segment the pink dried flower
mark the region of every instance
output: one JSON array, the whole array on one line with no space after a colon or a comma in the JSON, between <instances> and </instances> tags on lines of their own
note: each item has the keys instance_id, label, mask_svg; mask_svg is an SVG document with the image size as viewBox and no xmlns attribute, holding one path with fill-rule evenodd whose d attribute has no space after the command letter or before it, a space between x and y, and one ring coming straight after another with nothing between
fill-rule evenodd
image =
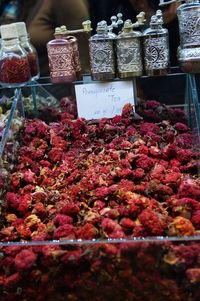
<instances>
[{"instance_id":1,"label":"pink dried flower","mask_svg":"<svg viewBox=\"0 0 200 301\"><path fill-rule=\"evenodd\" d=\"M178 190L179 196L183 198L186 197L192 198L198 201L199 199L200 201L200 187L198 183L193 179L191 178L187 178L189 179L184 179L180 186Z\"/></svg>"},{"instance_id":2,"label":"pink dried flower","mask_svg":"<svg viewBox=\"0 0 200 301\"><path fill-rule=\"evenodd\" d=\"M62 158L63 151L59 148L53 147L55 148L52 148L50 152L48 154L49 157L52 162L56 163L56 162L61 160Z\"/></svg>"},{"instance_id":3,"label":"pink dried flower","mask_svg":"<svg viewBox=\"0 0 200 301\"><path fill-rule=\"evenodd\" d=\"M144 169L140 168L136 168L134 172L133 173L134 178L140 180L138 179L142 179L143 178L145 174Z\"/></svg>"},{"instance_id":4,"label":"pink dried flower","mask_svg":"<svg viewBox=\"0 0 200 301\"><path fill-rule=\"evenodd\" d=\"M54 232L53 238L57 240L58 239L74 239L76 238L76 234L75 227L73 225L69 224L64 224L63 226L59 226Z\"/></svg>"},{"instance_id":5,"label":"pink dried flower","mask_svg":"<svg viewBox=\"0 0 200 301\"><path fill-rule=\"evenodd\" d=\"M182 176L181 173L177 172L173 172L171 173L169 175L169 173L165 175L164 182L167 186L168 185L173 188L175 187L179 187L179 184L180 186Z\"/></svg>"},{"instance_id":6,"label":"pink dried flower","mask_svg":"<svg viewBox=\"0 0 200 301\"><path fill-rule=\"evenodd\" d=\"M135 224L134 220L133 222L130 218L123 218L120 223L123 229L125 230L129 230L134 228L136 224Z\"/></svg>"},{"instance_id":7,"label":"pink dried flower","mask_svg":"<svg viewBox=\"0 0 200 301\"><path fill-rule=\"evenodd\" d=\"M155 109L159 107L160 105L160 103L158 101L154 100L147 100L146 103L146 108L149 109Z\"/></svg>"},{"instance_id":8,"label":"pink dried flower","mask_svg":"<svg viewBox=\"0 0 200 301\"><path fill-rule=\"evenodd\" d=\"M148 135L150 133L159 134L160 130L159 126L153 123L150 123L146 122L142 124L140 128L140 134L143 136L147 134Z\"/></svg>"},{"instance_id":9,"label":"pink dried flower","mask_svg":"<svg viewBox=\"0 0 200 301\"><path fill-rule=\"evenodd\" d=\"M180 215L185 218L190 219L191 219L192 215L200 209L199 203L197 201L190 198L181 198L183 199L179 199L173 202L172 208L172 212L176 215Z\"/></svg>"},{"instance_id":10,"label":"pink dried flower","mask_svg":"<svg viewBox=\"0 0 200 301\"><path fill-rule=\"evenodd\" d=\"M123 233L121 226L117 223L118 222L111 220L113 219L108 218L104 218L101 225L102 225L102 228L104 232L108 237L113 238L121 238L125 237L124 231Z\"/></svg>"},{"instance_id":11,"label":"pink dried flower","mask_svg":"<svg viewBox=\"0 0 200 301\"><path fill-rule=\"evenodd\" d=\"M132 104L128 103L125 105L124 106L122 110L122 115L121 113L122 117L126 117L127 115L131 115L129 114L133 112L133 108Z\"/></svg>"},{"instance_id":12,"label":"pink dried flower","mask_svg":"<svg viewBox=\"0 0 200 301\"><path fill-rule=\"evenodd\" d=\"M78 214L80 211L80 209L78 205L74 203L71 202L71 203L66 204L62 209L62 213L66 215L73 216L71 217L78 215Z\"/></svg>"},{"instance_id":13,"label":"pink dried flower","mask_svg":"<svg viewBox=\"0 0 200 301\"><path fill-rule=\"evenodd\" d=\"M159 236L163 235L165 227L166 227L165 222L165 221L162 216L148 209L145 209L138 217L139 220L141 224L144 228L145 230L148 235L155 236Z\"/></svg>"},{"instance_id":14,"label":"pink dried flower","mask_svg":"<svg viewBox=\"0 0 200 301\"><path fill-rule=\"evenodd\" d=\"M21 199L19 203L18 211L20 215L20 216L24 216L27 213L32 201L32 198L30 194L25 194Z\"/></svg>"},{"instance_id":15,"label":"pink dried flower","mask_svg":"<svg viewBox=\"0 0 200 301\"><path fill-rule=\"evenodd\" d=\"M30 250L25 250L27 249L23 250L19 253L16 256L14 262L15 260L15 266L17 271L22 272L26 270L31 268L36 262L37 258L37 255Z\"/></svg>"},{"instance_id":16,"label":"pink dried flower","mask_svg":"<svg viewBox=\"0 0 200 301\"><path fill-rule=\"evenodd\" d=\"M62 255L61 262L68 265L77 265L79 264L81 259L82 253L81 249L76 249L78 250L67 251L67 252L63 257ZM71 285L73 285L72 282ZM70 281L71 283L71 278Z\"/></svg>"},{"instance_id":17,"label":"pink dried flower","mask_svg":"<svg viewBox=\"0 0 200 301\"><path fill-rule=\"evenodd\" d=\"M199 209L196 211L194 211L192 216L191 221L195 227L195 229L200 230L200 210Z\"/></svg>"},{"instance_id":18,"label":"pink dried flower","mask_svg":"<svg viewBox=\"0 0 200 301\"><path fill-rule=\"evenodd\" d=\"M179 132L188 132L189 130L188 126L184 124L179 122L180 123L176 123L174 127L175 127L175 129Z\"/></svg>"},{"instance_id":19,"label":"pink dried flower","mask_svg":"<svg viewBox=\"0 0 200 301\"><path fill-rule=\"evenodd\" d=\"M96 238L98 234L98 230L94 225L90 223L86 223L85 225L78 229L77 234L78 238L81 239L85 239L90 240Z\"/></svg>"},{"instance_id":20,"label":"pink dried flower","mask_svg":"<svg viewBox=\"0 0 200 301\"><path fill-rule=\"evenodd\" d=\"M73 222L73 218L69 216L62 214L58 214L54 217L53 221L56 226L58 225L59 227L64 225L67 224L72 224Z\"/></svg>"},{"instance_id":21,"label":"pink dried flower","mask_svg":"<svg viewBox=\"0 0 200 301\"><path fill-rule=\"evenodd\" d=\"M6 198L7 200L7 207L8 209L12 209L17 210L19 206L19 204L21 200L21 198L19 194L16 194L11 192L7 192Z\"/></svg>"},{"instance_id":22,"label":"pink dried flower","mask_svg":"<svg viewBox=\"0 0 200 301\"><path fill-rule=\"evenodd\" d=\"M141 155L141 157L137 159L136 163L136 167L139 168L141 168L145 170L146 171L148 171L153 167L154 163L152 159L146 155Z\"/></svg>"},{"instance_id":23,"label":"pink dried flower","mask_svg":"<svg viewBox=\"0 0 200 301\"><path fill-rule=\"evenodd\" d=\"M41 202L37 202L34 206L33 210L32 211L33 214L35 214L41 218L44 218L45 217L47 213L44 206Z\"/></svg>"},{"instance_id":24,"label":"pink dried flower","mask_svg":"<svg viewBox=\"0 0 200 301\"><path fill-rule=\"evenodd\" d=\"M21 277L19 273L17 271L17 273L10 275L12 276L7 277L4 279L4 283L5 289L9 289L17 286L21 279Z\"/></svg>"}]
</instances>

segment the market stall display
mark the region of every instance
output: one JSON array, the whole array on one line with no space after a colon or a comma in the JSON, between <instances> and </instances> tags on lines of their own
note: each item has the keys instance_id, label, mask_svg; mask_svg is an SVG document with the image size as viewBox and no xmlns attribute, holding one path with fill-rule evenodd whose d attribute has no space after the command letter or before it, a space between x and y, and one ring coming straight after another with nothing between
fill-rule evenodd
<instances>
[{"instance_id":1,"label":"market stall display","mask_svg":"<svg viewBox=\"0 0 200 301\"><path fill-rule=\"evenodd\" d=\"M189 115L178 108L171 108L154 100L145 101L137 99L135 109L129 102L124 106L121 114L109 119L86 120L77 116L76 99L66 97L55 103L45 99L37 99L37 95L32 93L32 97L23 98L21 89L15 90L15 97L2 103L2 135L0 149L5 141L4 128L8 131L14 131L14 156L10 156L9 139L1 158L0 191L0 295L2 301L16 301L20 300L33 301L83 301L87 300L108 301L114 298L118 301L148 300L172 301L197 301L200 297L200 190L199 133L200 129L198 117L199 109L195 77L186 75L186 93ZM97 34L90 39L90 53L92 60L92 80L114 79L117 73L115 45L116 37L112 30L115 26L118 33L117 18L112 18L113 27L108 28L105 21L99 22ZM54 64L54 47L63 46L64 55L68 46L70 60L63 63L69 63L75 80L77 75L74 60L74 47L76 40L67 40L64 31L56 29L56 38L48 44L50 63ZM12 108L13 116L19 100L23 102L23 119L10 118L19 129L8 126L6 109ZM162 15L158 10L152 21L156 28L151 28L163 33L162 39L167 40L167 32L162 27ZM191 114L193 104L197 125L197 134L193 131ZM125 20L123 30L132 32L133 23ZM58 71L55 83L60 81L62 74L56 67L54 71ZM166 54L162 58L167 60L164 71L168 68L168 54L165 46ZM62 67L63 57L59 56L59 63ZM68 78L66 82L71 82L73 78ZM143 21L145 15L139 15ZM91 29L89 22L85 26Z\"/></svg>"}]
</instances>

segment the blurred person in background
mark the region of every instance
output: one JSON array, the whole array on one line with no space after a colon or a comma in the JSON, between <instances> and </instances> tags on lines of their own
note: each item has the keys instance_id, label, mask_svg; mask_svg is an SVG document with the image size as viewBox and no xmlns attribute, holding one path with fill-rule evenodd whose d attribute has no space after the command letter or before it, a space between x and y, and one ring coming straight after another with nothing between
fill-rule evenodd
<instances>
[{"instance_id":1,"label":"blurred person in background","mask_svg":"<svg viewBox=\"0 0 200 301\"><path fill-rule=\"evenodd\" d=\"M55 27L58 27L62 25L66 25L67 29L75 29L82 28L82 22L89 19L88 5L86 0L20 0L12 1L0 0L1 7L0 12L0 24L10 23L18 21L24 21L25 23L32 42L38 52L41 75L49 75L48 59L46 45L50 40L54 39L54 33ZM89 72L88 37L86 34L77 34L76 36L79 42L79 48L82 67L83 72Z\"/></svg>"},{"instance_id":2,"label":"blurred person in background","mask_svg":"<svg viewBox=\"0 0 200 301\"><path fill-rule=\"evenodd\" d=\"M89 0L91 20L92 22L92 26L95 30L97 22L102 20L106 20L110 25L110 17L117 14L118 12L122 12L123 16L123 20L130 19L134 22L136 21L136 17L139 12L144 11L146 15L147 24L149 24L151 17L155 13L157 9L160 9L159 4L159 0ZM178 21L177 19L176 10L179 4L175 3L162 8L165 27L169 29L170 57L171 65L173 66L177 65L177 49L179 45Z\"/></svg>"}]
</instances>

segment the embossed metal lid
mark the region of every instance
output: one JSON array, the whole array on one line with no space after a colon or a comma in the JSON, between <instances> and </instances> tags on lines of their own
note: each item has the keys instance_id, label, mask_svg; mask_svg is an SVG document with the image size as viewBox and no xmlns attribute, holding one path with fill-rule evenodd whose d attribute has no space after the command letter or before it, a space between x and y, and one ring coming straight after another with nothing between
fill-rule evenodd
<instances>
[{"instance_id":1,"label":"embossed metal lid","mask_svg":"<svg viewBox=\"0 0 200 301\"><path fill-rule=\"evenodd\" d=\"M110 40L113 38L109 37L108 30L107 22L106 21L102 21L98 23L97 22L97 27L96 29L97 33L90 38L89 41L102 40Z\"/></svg>"},{"instance_id":2,"label":"embossed metal lid","mask_svg":"<svg viewBox=\"0 0 200 301\"><path fill-rule=\"evenodd\" d=\"M144 31L143 36L145 37L151 35L157 35L168 34L168 30L167 29L162 27L163 21L162 16L162 12L160 11L158 11L158 17L157 15L153 15L151 18L150 24L150 28L148 28Z\"/></svg>"},{"instance_id":3,"label":"embossed metal lid","mask_svg":"<svg viewBox=\"0 0 200 301\"><path fill-rule=\"evenodd\" d=\"M122 27L122 32L118 35L118 39L123 38L138 37L142 36L141 32L137 31L133 31L133 27L134 25L130 19L129 19L125 21L124 24L123 29Z\"/></svg>"}]
</instances>

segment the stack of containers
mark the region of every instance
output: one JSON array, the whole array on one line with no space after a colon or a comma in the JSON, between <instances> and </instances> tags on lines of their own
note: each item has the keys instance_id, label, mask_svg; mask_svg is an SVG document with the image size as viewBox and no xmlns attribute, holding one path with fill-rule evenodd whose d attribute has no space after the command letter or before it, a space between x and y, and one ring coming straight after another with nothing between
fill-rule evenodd
<instances>
[{"instance_id":1,"label":"stack of containers","mask_svg":"<svg viewBox=\"0 0 200 301\"><path fill-rule=\"evenodd\" d=\"M155 16L152 16L150 27L142 32L146 22L144 13L142 11L137 17L137 22L133 24L130 19L125 21L122 28L118 32L118 34L112 33L112 28L116 33L117 23L117 19L113 17L111 18L112 24L108 27L105 21L98 23L97 30L97 34L91 37L89 41L90 53L91 76L93 80L110 80L117 77L124 78L138 77L144 75L150 76L165 75L169 72L169 53L168 30L163 27L162 11L158 10ZM140 31L132 30L139 27Z\"/></svg>"}]
</instances>

